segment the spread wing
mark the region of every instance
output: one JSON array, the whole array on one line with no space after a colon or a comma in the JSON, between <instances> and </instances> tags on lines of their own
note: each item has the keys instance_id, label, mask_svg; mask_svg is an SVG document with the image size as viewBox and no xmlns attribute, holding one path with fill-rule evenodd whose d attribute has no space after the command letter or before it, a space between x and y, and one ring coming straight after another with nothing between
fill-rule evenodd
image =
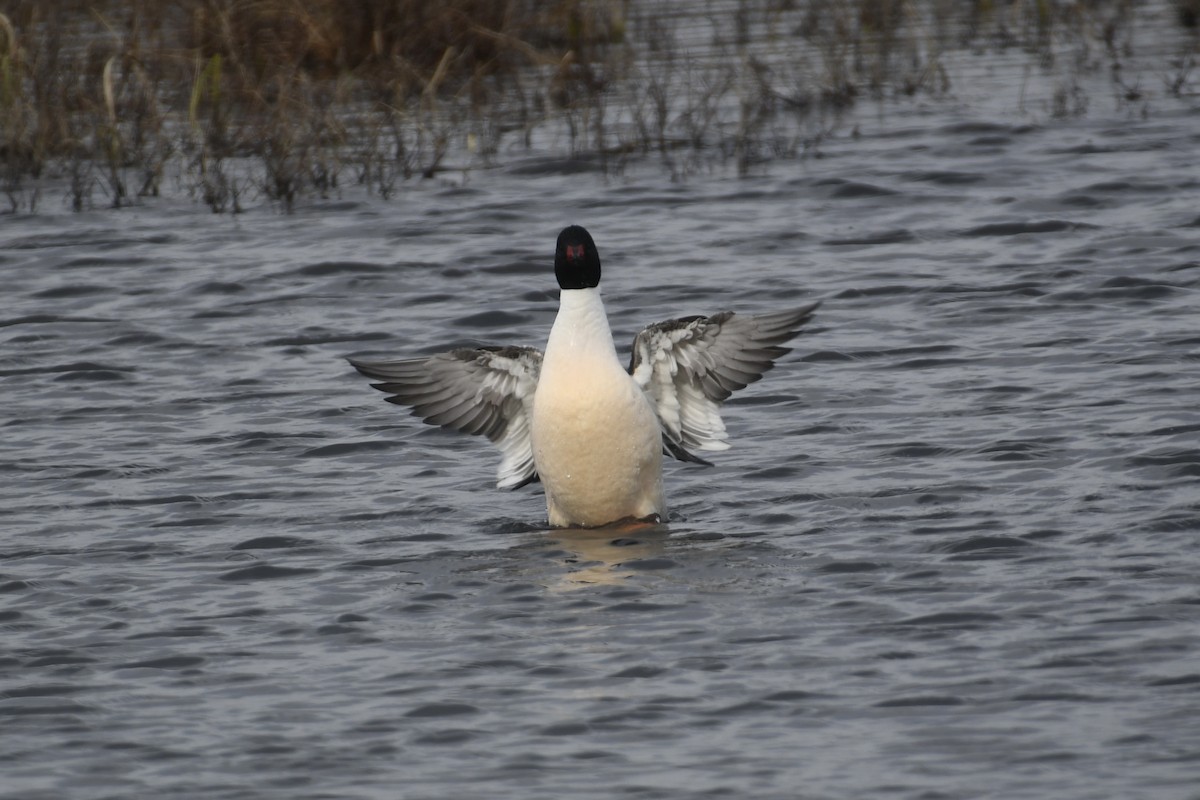
<instances>
[{"instance_id":1,"label":"spread wing","mask_svg":"<svg viewBox=\"0 0 1200 800\"><path fill-rule=\"evenodd\" d=\"M365 361L347 359L361 374L383 382L371 385L378 390L389 393L387 401L412 407L413 413L427 423L473 435L484 435L499 447L503 455L497 474L497 488L514 489L537 480L530 435L531 408L542 361L542 352L528 347L462 348L424 358L392 361Z\"/></svg>"},{"instance_id":2,"label":"spread wing","mask_svg":"<svg viewBox=\"0 0 1200 800\"><path fill-rule=\"evenodd\" d=\"M661 422L668 451L678 459L708 463L686 452L690 449L712 451L729 449L727 434L719 413L721 404L735 391L761 378L789 348L781 346L799 334L819 306L819 302L799 309L758 315L739 315L726 311L708 317L692 316L649 325L634 338L630 373L652 401Z\"/></svg>"}]
</instances>

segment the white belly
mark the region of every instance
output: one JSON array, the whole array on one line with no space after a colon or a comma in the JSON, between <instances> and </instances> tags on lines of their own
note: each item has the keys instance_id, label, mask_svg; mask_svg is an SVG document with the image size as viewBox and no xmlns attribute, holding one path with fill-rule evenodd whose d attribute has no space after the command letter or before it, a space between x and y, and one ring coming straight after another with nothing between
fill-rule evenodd
<instances>
[{"instance_id":1,"label":"white belly","mask_svg":"<svg viewBox=\"0 0 1200 800\"><path fill-rule=\"evenodd\" d=\"M660 425L647 399L629 376L614 363L615 370L600 369L599 374L582 370L543 371L534 399L531 435L535 463L545 490L550 525L558 526L597 526L628 517L644 518L653 515L665 517L661 470L662 451Z\"/></svg>"}]
</instances>

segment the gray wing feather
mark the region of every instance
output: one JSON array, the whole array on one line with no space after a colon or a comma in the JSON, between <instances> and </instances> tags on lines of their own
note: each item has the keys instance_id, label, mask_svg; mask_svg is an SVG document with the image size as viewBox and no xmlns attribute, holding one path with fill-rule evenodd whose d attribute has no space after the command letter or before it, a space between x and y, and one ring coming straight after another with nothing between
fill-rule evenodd
<instances>
[{"instance_id":1,"label":"gray wing feather","mask_svg":"<svg viewBox=\"0 0 1200 800\"><path fill-rule=\"evenodd\" d=\"M699 461L685 449L723 450L729 447L727 434L719 413L720 406L732 393L760 379L789 348L782 345L798 335L818 307L820 302L799 309L756 315L738 315L726 310L708 317L692 316L649 325L634 338L630 372L651 400L662 424L669 452L677 458Z\"/></svg>"},{"instance_id":2,"label":"gray wing feather","mask_svg":"<svg viewBox=\"0 0 1200 800\"><path fill-rule=\"evenodd\" d=\"M390 361L347 360L362 374L382 382L373 384L374 388L389 394L387 401L411 407L414 414L428 423L468 434L485 436L499 447L503 455L497 474L498 488L517 488L537 479L530 438L530 415L542 359L541 351L524 347L501 348L462 348L424 358Z\"/></svg>"}]
</instances>

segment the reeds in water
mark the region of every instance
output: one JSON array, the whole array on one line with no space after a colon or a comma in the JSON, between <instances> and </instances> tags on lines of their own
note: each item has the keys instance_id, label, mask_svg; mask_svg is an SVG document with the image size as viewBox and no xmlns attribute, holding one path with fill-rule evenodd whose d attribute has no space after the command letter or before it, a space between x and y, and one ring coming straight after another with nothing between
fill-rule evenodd
<instances>
[{"instance_id":1,"label":"reeds in water","mask_svg":"<svg viewBox=\"0 0 1200 800\"><path fill-rule=\"evenodd\" d=\"M183 190L216 212L237 211L262 198L289 209L300 197L335 195L353 185L388 198L409 178L494 165L509 148L595 158L603 169L618 170L634 159L658 158L675 178L731 162L742 173L772 159L802 156L815 148L862 97L890 100L947 93L958 79L946 67L946 54L1017 49L1038 69L1051 69L1066 55L1073 71L1109 69L1118 88L1139 15L1129 0L1064 3L1047 0L851 0L729 0L696 7L679 0L130 0L12 0L0 15L0 185L12 210L33 210L48 190L61 187L71 207L130 204L168 190ZM1195 39L1173 64L1174 95L1190 94ZM1087 101L1067 81L1051 113L1083 113ZM1178 24L1195 27L1196 0L1174 0Z\"/></svg>"}]
</instances>

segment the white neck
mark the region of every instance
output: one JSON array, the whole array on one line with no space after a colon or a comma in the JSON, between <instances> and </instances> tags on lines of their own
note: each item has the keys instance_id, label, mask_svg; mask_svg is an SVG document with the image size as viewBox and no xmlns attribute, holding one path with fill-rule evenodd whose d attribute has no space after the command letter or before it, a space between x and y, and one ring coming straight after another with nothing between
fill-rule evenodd
<instances>
[{"instance_id":1,"label":"white neck","mask_svg":"<svg viewBox=\"0 0 1200 800\"><path fill-rule=\"evenodd\" d=\"M598 357L606 355L616 361L616 352L604 307L600 295L599 287L561 290L560 308L547 343L546 354L548 358L570 351L574 358L584 353L590 356Z\"/></svg>"}]
</instances>

